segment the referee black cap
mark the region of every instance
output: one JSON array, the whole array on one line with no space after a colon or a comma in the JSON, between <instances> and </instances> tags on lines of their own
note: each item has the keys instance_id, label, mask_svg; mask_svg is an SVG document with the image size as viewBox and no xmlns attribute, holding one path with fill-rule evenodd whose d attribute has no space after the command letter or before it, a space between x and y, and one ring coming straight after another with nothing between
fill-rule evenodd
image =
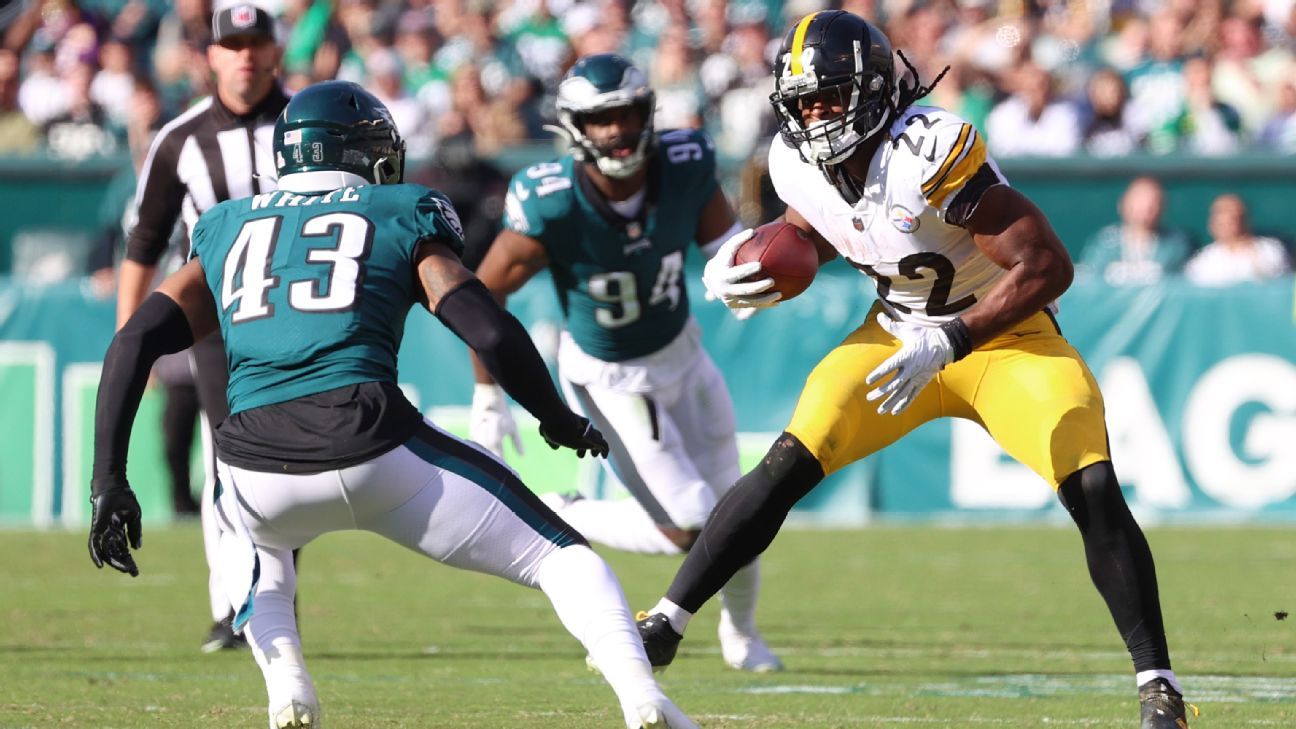
<instances>
[{"instance_id":1,"label":"referee black cap","mask_svg":"<svg viewBox=\"0 0 1296 729\"><path fill-rule=\"evenodd\" d=\"M237 3L226 7L214 13L212 19L212 43L218 44L231 37L242 35L263 36L275 41L274 22L271 16L263 9L250 3Z\"/></svg>"}]
</instances>

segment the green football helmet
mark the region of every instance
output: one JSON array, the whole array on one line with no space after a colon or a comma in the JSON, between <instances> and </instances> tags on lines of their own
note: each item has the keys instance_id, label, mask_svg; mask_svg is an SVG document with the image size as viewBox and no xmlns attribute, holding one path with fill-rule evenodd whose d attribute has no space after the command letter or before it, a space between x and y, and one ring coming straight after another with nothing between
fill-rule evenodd
<instances>
[{"instance_id":1,"label":"green football helmet","mask_svg":"<svg viewBox=\"0 0 1296 729\"><path fill-rule=\"evenodd\" d=\"M279 177L305 172L337 171L355 174L374 184L396 184L403 180L405 147L389 111L380 100L357 84L347 81L327 81L312 85L293 95L275 123L273 147Z\"/></svg>"},{"instance_id":2,"label":"green football helmet","mask_svg":"<svg viewBox=\"0 0 1296 729\"><path fill-rule=\"evenodd\" d=\"M618 54L596 54L580 58L565 75L558 88L556 107L561 130L571 141L571 151L575 159L594 162L600 171L610 177L622 178L630 176L641 167L650 154L653 143L653 117L655 106L655 96L643 72ZM643 130L637 139L620 139L601 147L595 144L585 135L583 117L589 114L630 105L638 110L643 121Z\"/></svg>"}]
</instances>

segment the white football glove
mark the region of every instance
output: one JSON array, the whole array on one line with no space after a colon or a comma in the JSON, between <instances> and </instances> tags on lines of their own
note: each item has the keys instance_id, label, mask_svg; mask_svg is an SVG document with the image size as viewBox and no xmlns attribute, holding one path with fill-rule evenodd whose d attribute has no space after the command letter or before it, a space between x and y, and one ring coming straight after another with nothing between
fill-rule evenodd
<instances>
[{"instance_id":1,"label":"white football glove","mask_svg":"<svg viewBox=\"0 0 1296 729\"><path fill-rule=\"evenodd\" d=\"M768 277L754 281L744 281L749 277L761 272L761 263L756 261L735 265L734 261L737 249L754 235L754 229L748 228L728 238L705 265L703 276L707 300L719 299L740 321L751 317L758 309L774 306L782 297L781 292L769 291L774 285L774 280Z\"/></svg>"},{"instance_id":2,"label":"white football glove","mask_svg":"<svg viewBox=\"0 0 1296 729\"><path fill-rule=\"evenodd\" d=\"M867 393L866 397L870 402L886 397L878 409L879 414L899 415L936 374L954 359L954 349L945 332L938 328L894 321L885 313L879 313L876 320L887 331L902 342L901 349L872 371L866 378L865 384L872 385L882 380L889 374L894 374L888 381Z\"/></svg>"},{"instance_id":3,"label":"white football glove","mask_svg":"<svg viewBox=\"0 0 1296 729\"><path fill-rule=\"evenodd\" d=\"M505 437L511 438L515 451L521 456L524 452L518 429L507 404L504 392L498 385L479 383L474 385L468 437L504 459L503 444Z\"/></svg>"}]
</instances>

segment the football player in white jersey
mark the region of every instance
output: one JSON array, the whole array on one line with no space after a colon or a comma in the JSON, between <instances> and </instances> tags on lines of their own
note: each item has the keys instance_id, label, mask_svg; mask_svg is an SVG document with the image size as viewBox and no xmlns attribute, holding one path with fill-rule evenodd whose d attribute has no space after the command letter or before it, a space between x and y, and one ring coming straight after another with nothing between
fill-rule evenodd
<instances>
[{"instance_id":1,"label":"football player in white jersey","mask_svg":"<svg viewBox=\"0 0 1296 729\"><path fill-rule=\"evenodd\" d=\"M1142 729L1186 729L1185 704L1170 663L1151 552L1121 493L1110 459L1101 393L1085 363L1057 329L1054 302L1072 282L1072 262L1047 219L1030 201L1006 183L975 127L941 108L913 105L930 91L906 60L912 80L897 74L891 43L877 27L846 11L821 11L805 16L787 33L775 66L775 91L770 98L780 119L781 137L770 145L769 168L775 190L788 205L785 219L813 236L823 262L839 256L875 280L879 298L863 323L817 365L806 383L790 423L763 461L721 499L699 539L708 549L690 551L667 594L639 625L654 666L671 661L689 619L732 574L769 546L791 507L827 475L892 443L928 420L955 416L981 424L1007 452L1051 483L1081 532L1091 575L1131 653L1140 697ZM707 288L734 310L777 305L779 295L770 279L759 280L759 262L734 265L734 252L752 233L746 230L725 243L703 273Z\"/></svg>"}]
</instances>

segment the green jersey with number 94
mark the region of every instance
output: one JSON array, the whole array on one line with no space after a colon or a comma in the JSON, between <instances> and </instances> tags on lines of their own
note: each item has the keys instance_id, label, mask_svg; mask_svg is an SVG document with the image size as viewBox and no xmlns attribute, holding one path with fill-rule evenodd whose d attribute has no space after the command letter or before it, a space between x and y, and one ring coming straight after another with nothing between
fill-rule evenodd
<instances>
[{"instance_id":1,"label":"green jersey with number 94","mask_svg":"<svg viewBox=\"0 0 1296 729\"><path fill-rule=\"evenodd\" d=\"M546 250L553 280L573 339L584 352L604 361L620 361L653 353L670 343L680 332L690 316L683 280L684 252L694 240L702 209L716 192L714 145L704 131L674 130L659 134L656 152L649 158L645 197L636 216L630 219L620 214L599 195L581 167L570 155L522 170L511 179L503 221L508 229L538 240Z\"/></svg>"},{"instance_id":2,"label":"green jersey with number 94","mask_svg":"<svg viewBox=\"0 0 1296 729\"><path fill-rule=\"evenodd\" d=\"M221 203L204 214L193 229L192 255L200 260L216 304L230 368L228 398L231 414L366 381L396 381L396 360L408 311L416 301L413 261L416 246L427 239L443 242L458 254L463 248L460 222L450 202L438 192L415 184L350 186L316 195L279 191Z\"/></svg>"}]
</instances>

